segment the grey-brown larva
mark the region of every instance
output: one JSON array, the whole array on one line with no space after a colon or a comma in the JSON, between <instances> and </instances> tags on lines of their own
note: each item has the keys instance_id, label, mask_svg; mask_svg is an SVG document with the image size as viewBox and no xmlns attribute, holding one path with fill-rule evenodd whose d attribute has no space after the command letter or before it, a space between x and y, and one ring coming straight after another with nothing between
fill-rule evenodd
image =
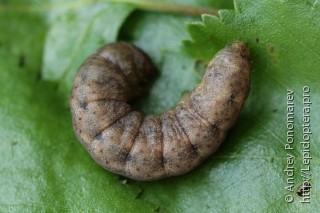
<instances>
[{"instance_id":1,"label":"grey-brown larva","mask_svg":"<svg viewBox=\"0 0 320 213\"><path fill-rule=\"evenodd\" d=\"M154 180L186 173L200 164L203 160L216 151L236 119L249 93L250 76L249 49L241 42L234 42L218 52L208 66L202 82L186 96L181 99L175 108L169 110L161 115L149 115L145 116L141 113L133 110L127 102L134 96L138 95L141 88L139 83L152 75L153 71L151 62L148 56L135 46L122 42L105 45L87 58L80 68L75 78L71 99L71 107L74 129L79 139L98 164L110 171L137 180Z\"/></svg>"}]
</instances>

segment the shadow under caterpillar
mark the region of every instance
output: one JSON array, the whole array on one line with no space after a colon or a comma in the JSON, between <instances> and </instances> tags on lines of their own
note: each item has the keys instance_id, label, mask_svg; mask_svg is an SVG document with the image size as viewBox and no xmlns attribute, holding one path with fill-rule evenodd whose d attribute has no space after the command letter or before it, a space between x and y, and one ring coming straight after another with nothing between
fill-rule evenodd
<instances>
[{"instance_id":1,"label":"shadow under caterpillar","mask_svg":"<svg viewBox=\"0 0 320 213\"><path fill-rule=\"evenodd\" d=\"M74 129L78 138L89 152L96 162L109 171L137 180L155 180L183 174L193 169L209 156L216 151L226 136L227 132L236 120L249 92L250 84L250 76L249 50L242 42L236 41L219 51L209 64L202 81L198 86L180 100L175 108L167 111L160 115L149 115L145 116L141 113L133 110L127 102L133 97L139 94L141 82L153 75L153 67L150 58L138 48L130 44L123 42L109 44L99 49L85 60L79 69L75 79L71 97L71 109Z\"/></svg>"}]
</instances>

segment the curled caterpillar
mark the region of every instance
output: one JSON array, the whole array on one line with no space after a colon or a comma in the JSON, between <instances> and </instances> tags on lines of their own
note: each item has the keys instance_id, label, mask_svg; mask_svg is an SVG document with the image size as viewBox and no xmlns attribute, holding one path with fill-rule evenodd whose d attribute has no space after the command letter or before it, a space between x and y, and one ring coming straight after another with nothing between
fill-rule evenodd
<instances>
[{"instance_id":1,"label":"curled caterpillar","mask_svg":"<svg viewBox=\"0 0 320 213\"><path fill-rule=\"evenodd\" d=\"M141 113L133 110L127 102L141 91L141 82L153 76L153 68L152 63L148 56L135 46L124 42L109 44L99 49L85 60L79 69L75 79L71 97L71 107L74 129L78 138L89 152L96 162L109 171L137 180L155 180L183 174L193 169L209 156L215 152L226 136L227 132L236 120L249 92L250 84L250 73L249 50L243 43L238 41L229 45L217 53L208 66L202 81L198 86L180 100L175 108L167 111L161 115L149 115L145 116Z\"/></svg>"}]
</instances>

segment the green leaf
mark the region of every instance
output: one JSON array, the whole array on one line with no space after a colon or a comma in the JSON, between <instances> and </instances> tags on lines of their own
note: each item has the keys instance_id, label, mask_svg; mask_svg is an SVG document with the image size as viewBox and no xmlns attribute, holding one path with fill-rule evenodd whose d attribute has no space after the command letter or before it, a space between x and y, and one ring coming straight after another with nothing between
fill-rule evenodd
<instances>
[{"instance_id":1,"label":"green leaf","mask_svg":"<svg viewBox=\"0 0 320 213\"><path fill-rule=\"evenodd\" d=\"M315 85L320 81L318 71L320 46L316 43L320 31L319 12L319 2L296 0L289 1L263 0L258 3L252 0L235 0L235 10L221 10L219 18L207 15L202 16L203 20L183 15L151 12L133 11L140 1L132 0L130 5L118 4L93 3L89 1L76 1L68 2L60 1L30 1L27 6L23 1L13 1L9 3L0 3L0 29L5 29L5 33L0 33L0 148L0 212L7 212L142 212L309 212L316 212L319 208L319 187L317 183L319 176L319 133L315 131L319 126L320 111L315 108L319 103L320 88ZM150 94L136 101L136 107L147 113L160 113L174 105L184 90L192 89L199 80L199 66L207 62L215 52L233 40L241 40L247 43L252 53L252 78L251 93L238 121L217 153L204 162L199 168L185 175L152 182L138 182L125 179L104 170L95 163L77 140L72 129L68 100L74 74L83 59L101 45L116 40L131 41L146 51L154 61L159 73L150 86ZM312 100L311 125L313 132L311 136L311 204L301 204L297 191L302 182L300 170L303 166L300 141L302 137L302 88L305 84L310 87ZM287 89L295 90L295 136L294 151L284 149L286 139ZM296 156L294 182L294 192L286 192L286 157L288 153ZM231 1L177 0L173 2L205 7L220 4L224 8L230 8ZM189 38L184 22L192 22L188 27L192 41L180 42ZM288 205L284 199L286 195L292 195L295 201Z\"/></svg>"},{"instance_id":2,"label":"green leaf","mask_svg":"<svg viewBox=\"0 0 320 213\"><path fill-rule=\"evenodd\" d=\"M63 94L68 94L67 98L69 98L69 92L72 86L74 76L77 69L85 58L99 47L107 43L116 42L118 30L121 26L123 22L132 11L133 7L128 5L118 4L106 4L102 3L100 4L84 5L81 7L72 8L68 10L54 11L52 15L54 17L47 37L45 47L43 68L42 71L44 79L48 80L59 81L60 83L59 88Z\"/></svg>"}]
</instances>

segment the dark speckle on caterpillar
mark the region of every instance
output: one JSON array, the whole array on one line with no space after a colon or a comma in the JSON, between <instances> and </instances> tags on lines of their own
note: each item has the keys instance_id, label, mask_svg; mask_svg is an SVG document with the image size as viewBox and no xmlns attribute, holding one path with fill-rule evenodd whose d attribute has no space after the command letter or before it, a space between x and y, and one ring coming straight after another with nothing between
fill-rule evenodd
<instances>
[{"instance_id":1,"label":"dark speckle on caterpillar","mask_svg":"<svg viewBox=\"0 0 320 213\"><path fill-rule=\"evenodd\" d=\"M78 138L89 152L96 162L109 171L137 180L155 180L183 174L197 167L202 161L215 152L226 136L227 132L236 120L249 92L250 84L250 74L249 51L245 44L237 41L229 45L217 53L208 66L202 81L198 86L180 100L175 108L167 111L161 115L150 115L144 116L141 112L133 111L128 102L131 98L139 94L141 82L153 76L153 68L149 57L138 48L128 43L120 42L106 45L87 58L79 69L75 79L71 97L71 107L74 129Z\"/></svg>"}]
</instances>

